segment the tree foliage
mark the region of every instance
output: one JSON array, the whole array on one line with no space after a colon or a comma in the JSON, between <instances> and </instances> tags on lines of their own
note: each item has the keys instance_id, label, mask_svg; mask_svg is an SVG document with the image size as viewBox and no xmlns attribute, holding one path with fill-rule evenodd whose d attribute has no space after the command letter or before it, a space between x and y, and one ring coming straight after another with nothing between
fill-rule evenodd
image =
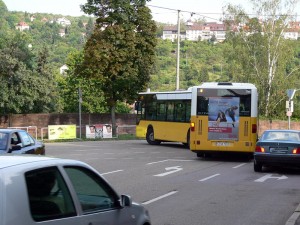
<instances>
[{"instance_id":1,"label":"tree foliage","mask_svg":"<svg viewBox=\"0 0 300 225\"><path fill-rule=\"evenodd\" d=\"M227 56L237 64L238 73L234 73L233 78L236 81L256 83L260 96L260 112L267 117L277 113L279 107L283 105L286 95L285 91L290 85L289 80L299 76L299 67L290 63L294 56L294 50L289 40L285 39L283 34L292 20L291 17L293 11L299 0L289 0L285 1L281 0L250 0L256 11L256 17L252 18L241 8L237 6L228 5L227 10L227 16L228 26L233 27L234 31L229 34L226 41L232 45L232 51L228 52Z\"/></svg>"},{"instance_id":2,"label":"tree foliage","mask_svg":"<svg viewBox=\"0 0 300 225\"><path fill-rule=\"evenodd\" d=\"M154 62L155 57L156 33L156 27L155 23L152 19L149 8L145 6L146 0L113 0L109 1L93 0L89 0L82 8L85 13L96 15L96 27L87 42L84 49L84 61L77 69L76 73L89 78L96 78L99 82L104 95L105 100L110 109L112 114L113 132L115 128L115 108L118 101L126 101L131 102L137 97L137 93L145 88L150 79L150 75Z\"/></svg>"}]
</instances>

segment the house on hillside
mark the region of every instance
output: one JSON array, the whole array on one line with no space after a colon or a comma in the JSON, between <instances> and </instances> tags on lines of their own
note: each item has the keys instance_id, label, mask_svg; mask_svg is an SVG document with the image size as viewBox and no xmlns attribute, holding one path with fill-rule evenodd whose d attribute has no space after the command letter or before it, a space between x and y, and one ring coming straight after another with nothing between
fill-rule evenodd
<instances>
[{"instance_id":1,"label":"house on hillside","mask_svg":"<svg viewBox=\"0 0 300 225\"><path fill-rule=\"evenodd\" d=\"M33 15L31 15L30 20L32 22L37 18Z\"/></svg>"},{"instance_id":2,"label":"house on hillside","mask_svg":"<svg viewBox=\"0 0 300 225\"><path fill-rule=\"evenodd\" d=\"M48 19L45 17L43 17L41 20L41 22L46 22L44 23L48 22Z\"/></svg>"},{"instance_id":3,"label":"house on hillside","mask_svg":"<svg viewBox=\"0 0 300 225\"><path fill-rule=\"evenodd\" d=\"M20 22L17 24L15 28L18 30L22 31L27 30L31 29L30 28L30 27L27 23L22 21L23 22Z\"/></svg>"},{"instance_id":4,"label":"house on hillside","mask_svg":"<svg viewBox=\"0 0 300 225\"><path fill-rule=\"evenodd\" d=\"M66 33L65 34L65 29L60 29L59 32L60 37L64 37Z\"/></svg>"},{"instance_id":5,"label":"house on hillside","mask_svg":"<svg viewBox=\"0 0 300 225\"><path fill-rule=\"evenodd\" d=\"M207 22L209 23L205 23L205 27L209 27L210 33L210 37L211 35L210 39L213 36L215 36L217 42L223 42L225 40L226 34L226 28L225 24L221 23L211 22Z\"/></svg>"},{"instance_id":6,"label":"house on hillside","mask_svg":"<svg viewBox=\"0 0 300 225\"><path fill-rule=\"evenodd\" d=\"M162 39L167 40L171 40L173 43L176 39L177 41L177 34L178 34L177 30L177 26L165 26L163 30L163 34ZM181 40L185 39L186 37L186 36L185 32L181 32L180 35Z\"/></svg>"},{"instance_id":7,"label":"house on hillside","mask_svg":"<svg viewBox=\"0 0 300 225\"><path fill-rule=\"evenodd\" d=\"M66 71L69 69L67 65L64 65L60 67L60 74L64 75L65 73L66 75Z\"/></svg>"},{"instance_id":8,"label":"house on hillside","mask_svg":"<svg viewBox=\"0 0 300 225\"><path fill-rule=\"evenodd\" d=\"M62 18L58 18L56 21L57 23L63 26L67 26L71 25L71 21L67 19L64 17Z\"/></svg>"},{"instance_id":9,"label":"house on hillside","mask_svg":"<svg viewBox=\"0 0 300 225\"><path fill-rule=\"evenodd\" d=\"M298 21L294 21L296 22L290 22L287 29L284 32L284 37L285 39L298 40L300 37L300 22Z\"/></svg>"},{"instance_id":10,"label":"house on hillside","mask_svg":"<svg viewBox=\"0 0 300 225\"><path fill-rule=\"evenodd\" d=\"M191 22L189 22L187 23L186 34L186 39L191 41L195 41L202 40L202 36L204 35L203 29L205 28L203 26L199 24L195 24Z\"/></svg>"}]
</instances>

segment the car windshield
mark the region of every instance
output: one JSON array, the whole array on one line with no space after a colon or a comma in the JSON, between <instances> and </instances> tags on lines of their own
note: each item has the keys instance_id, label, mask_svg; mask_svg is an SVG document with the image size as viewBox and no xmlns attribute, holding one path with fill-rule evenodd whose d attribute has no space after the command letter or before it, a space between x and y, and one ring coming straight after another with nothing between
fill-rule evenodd
<instances>
[{"instance_id":1,"label":"car windshield","mask_svg":"<svg viewBox=\"0 0 300 225\"><path fill-rule=\"evenodd\" d=\"M297 132L292 132L274 131L266 131L262 137L262 140L265 141L300 141L299 133Z\"/></svg>"},{"instance_id":2,"label":"car windshield","mask_svg":"<svg viewBox=\"0 0 300 225\"><path fill-rule=\"evenodd\" d=\"M6 150L8 141L7 142L8 134L4 133L2 133L0 132L0 150Z\"/></svg>"}]
</instances>

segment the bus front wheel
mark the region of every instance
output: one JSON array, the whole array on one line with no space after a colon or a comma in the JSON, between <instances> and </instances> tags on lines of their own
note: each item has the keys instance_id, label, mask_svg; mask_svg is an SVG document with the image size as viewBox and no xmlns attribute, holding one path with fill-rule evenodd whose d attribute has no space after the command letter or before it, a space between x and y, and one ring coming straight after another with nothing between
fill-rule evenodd
<instances>
[{"instance_id":1,"label":"bus front wheel","mask_svg":"<svg viewBox=\"0 0 300 225\"><path fill-rule=\"evenodd\" d=\"M147 131L146 135L146 139L149 144L152 145L157 145L161 143L161 142L154 139L154 133L153 128L149 128Z\"/></svg>"}]
</instances>

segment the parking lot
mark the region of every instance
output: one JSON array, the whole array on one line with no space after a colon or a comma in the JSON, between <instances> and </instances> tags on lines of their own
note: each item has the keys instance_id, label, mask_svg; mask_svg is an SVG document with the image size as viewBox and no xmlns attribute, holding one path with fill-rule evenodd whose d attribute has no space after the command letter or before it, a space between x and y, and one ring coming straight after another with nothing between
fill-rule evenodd
<instances>
[{"instance_id":1,"label":"parking lot","mask_svg":"<svg viewBox=\"0 0 300 225\"><path fill-rule=\"evenodd\" d=\"M206 159L197 158L195 154L191 152L180 144L163 144L156 146L148 145L144 140L129 140L127 141L104 141L53 143L46 143L46 155L51 156L81 160L93 166L111 183L120 194L128 194L136 201L141 203L149 210L153 225L200 225L227 224L238 225L243 224L247 225L264 224L281 225L286 223L300 202L300 192L299 185L300 169L288 169L270 168L262 173L254 173L253 168L253 162L243 157L234 155L221 155Z\"/></svg>"}]
</instances>

